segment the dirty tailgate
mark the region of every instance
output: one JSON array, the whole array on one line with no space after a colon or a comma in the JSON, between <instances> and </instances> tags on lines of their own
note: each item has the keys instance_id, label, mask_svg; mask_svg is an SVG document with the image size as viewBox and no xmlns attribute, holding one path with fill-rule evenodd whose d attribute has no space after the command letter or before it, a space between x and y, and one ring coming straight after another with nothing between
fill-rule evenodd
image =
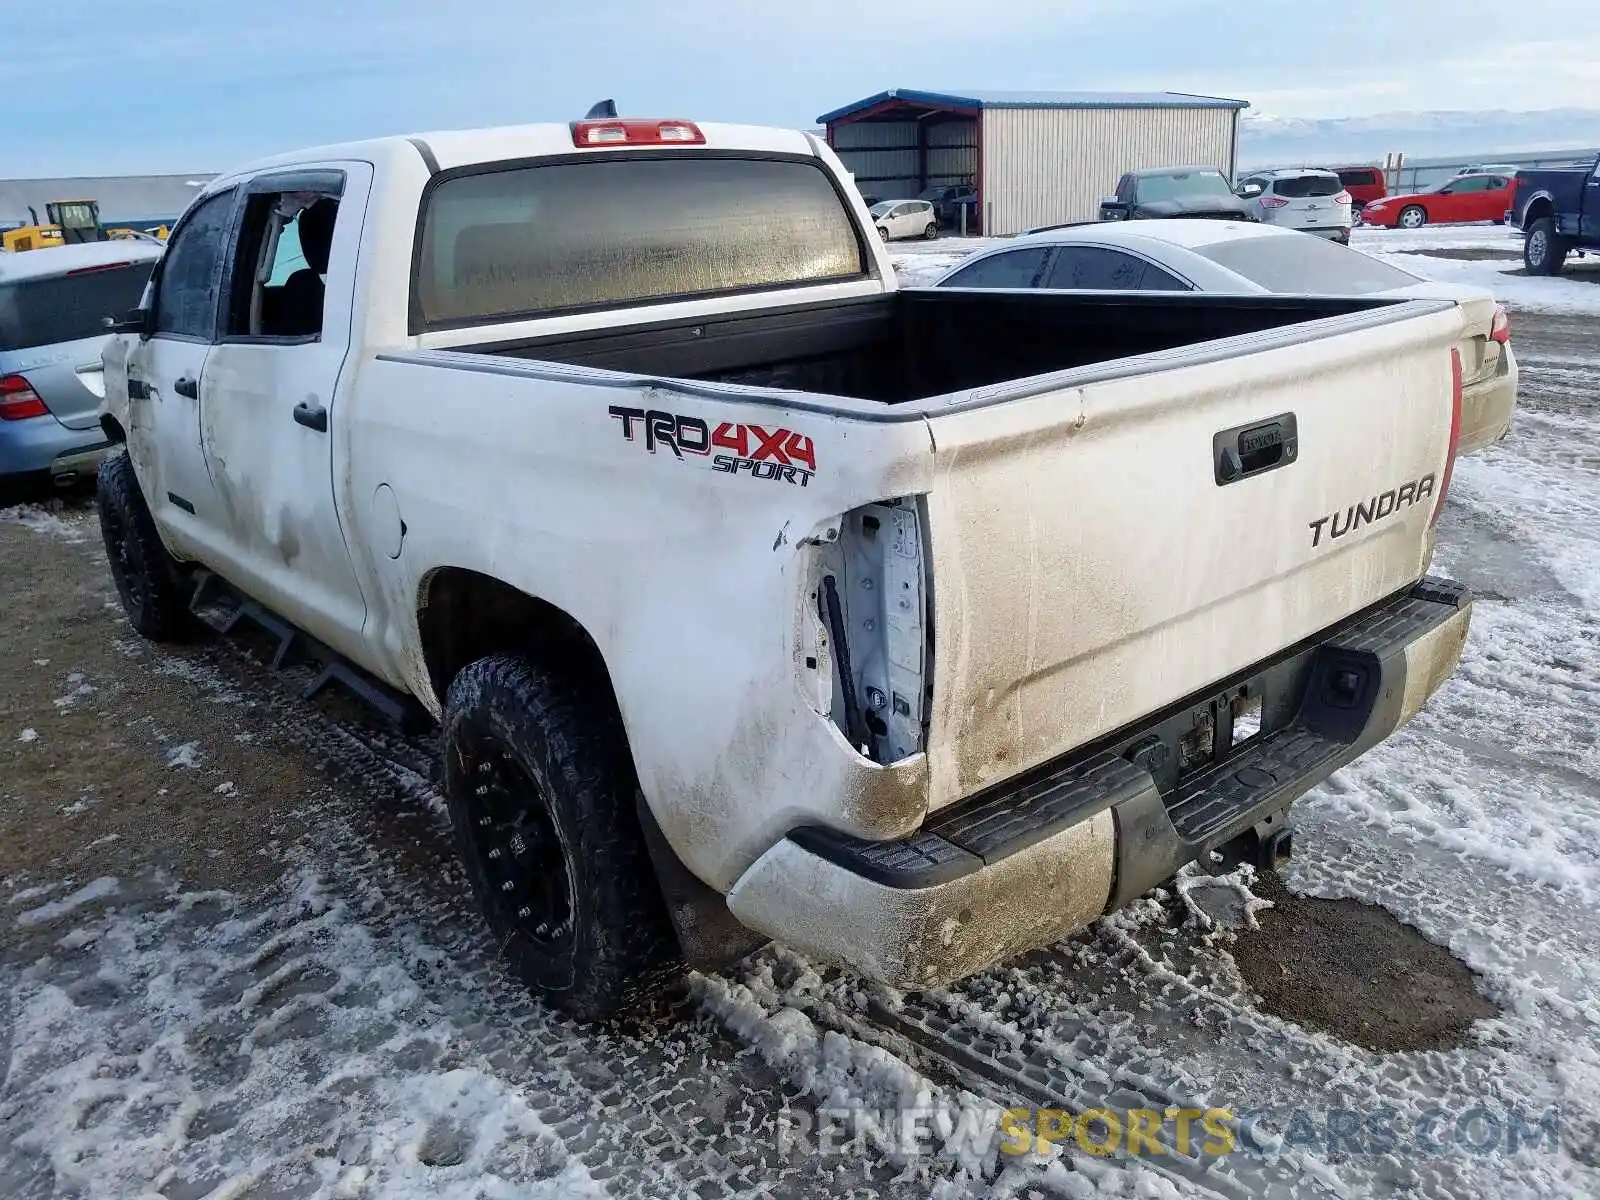
<instances>
[{"instance_id":1,"label":"dirty tailgate","mask_svg":"<svg viewBox=\"0 0 1600 1200\"><path fill-rule=\"evenodd\" d=\"M1015 398L929 414L937 476L929 501L936 634L934 704L929 743L933 808L1114 731L1373 604L1422 575L1432 551L1431 517L1446 463L1452 416L1452 353L1463 320L1455 307L1425 301L1147 357L1139 370L1106 363L1099 379Z\"/></svg>"}]
</instances>

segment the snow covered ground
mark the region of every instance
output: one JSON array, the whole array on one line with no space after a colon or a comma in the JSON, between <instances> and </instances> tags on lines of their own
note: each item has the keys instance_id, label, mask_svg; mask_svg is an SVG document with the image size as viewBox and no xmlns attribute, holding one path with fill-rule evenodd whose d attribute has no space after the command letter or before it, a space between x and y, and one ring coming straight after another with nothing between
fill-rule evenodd
<instances>
[{"instance_id":1,"label":"snow covered ground","mask_svg":"<svg viewBox=\"0 0 1600 1200\"><path fill-rule=\"evenodd\" d=\"M1534 302L1514 334L1524 373L1522 412L1505 442L1457 464L1434 570L1469 583L1479 598L1463 666L1411 726L1299 803L1290 894L1378 904L1468 964L1498 1011L1443 1048L1380 1052L1273 1013L1243 975L1241 940L1266 907L1245 873L1220 882L1193 876L1065 943L921 997L885 993L775 946L722 976L697 976L672 1013L634 1027L581 1029L535 1005L497 963L454 865L424 739L401 739L357 713L299 701L295 675L274 680L230 642L159 652L130 637L105 582L89 514L45 505L0 514L0 829L0 1127L0 1196L118 1198L701 1196L1086 1197L1600 1197L1600 329ZM1216 1160L1101 1157L1065 1141L1047 1156L1007 1156L990 1136L1008 1107L1231 1111L1237 1148ZM928 1113L921 1154L877 1140L831 1156L814 1131L831 1114L882 1115ZM1463 265L1402 250L1514 247L1500 229L1357 235L1410 269ZM966 251L938 242L894 252L912 273ZM52 579L60 613L15 598L20 580ZM1325 999L1348 1008L1390 1003L1375 982ZM161 807L187 787L188 807Z\"/></svg>"},{"instance_id":2,"label":"snow covered ground","mask_svg":"<svg viewBox=\"0 0 1600 1200\"><path fill-rule=\"evenodd\" d=\"M1521 258L1523 237L1514 229L1495 225L1429 226L1413 231L1360 227L1353 232L1351 246L1428 280L1487 287L1513 308L1529 311L1600 316L1600 259L1570 257L1565 273L1552 278L1526 275ZM1463 252L1495 253L1506 257L1462 258L1448 257Z\"/></svg>"}]
</instances>

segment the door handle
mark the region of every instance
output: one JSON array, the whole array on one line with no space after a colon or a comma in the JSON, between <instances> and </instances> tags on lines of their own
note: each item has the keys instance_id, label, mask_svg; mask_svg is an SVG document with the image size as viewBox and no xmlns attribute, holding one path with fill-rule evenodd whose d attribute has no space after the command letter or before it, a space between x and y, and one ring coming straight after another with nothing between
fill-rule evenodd
<instances>
[{"instance_id":1,"label":"door handle","mask_svg":"<svg viewBox=\"0 0 1600 1200\"><path fill-rule=\"evenodd\" d=\"M185 376L175 381L173 389L176 394L192 399L199 399L199 384L196 379Z\"/></svg>"},{"instance_id":2,"label":"door handle","mask_svg":"<svg viewBox=\"0 0 1600 1200\"><path fill-rule=\"evenodd\" d=\"M1284 413L1267 419L1216 433L1213 439L1213 461L1216 485L1221 486L1294 463L1298 453L1298 433L1295 413Z\"/></svg>"},{"instance_id":3,"label":"door handle","mask_svg":"<svg viewBox=\"0 0 1600 1200\"><path fill-rule=\"evenodd\" d=\"M293 416L296 423L318 432L326 433L328 428L328 416L326 408L320 404L314 405L309 401L302 401L296 405L293 411Z\"/></svg>"}]
</instances>

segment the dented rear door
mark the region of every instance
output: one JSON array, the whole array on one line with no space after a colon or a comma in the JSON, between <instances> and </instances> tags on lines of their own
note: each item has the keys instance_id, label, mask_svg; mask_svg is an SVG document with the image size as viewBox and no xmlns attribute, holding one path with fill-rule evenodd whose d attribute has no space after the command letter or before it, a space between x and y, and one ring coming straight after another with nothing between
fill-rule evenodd
<instances>
[{"instance_id":1,"label":"dented rear door","mask_svg":"<svg viewBox=\"0 0 1600 1200\"><path fill-rule=\"evenodd\" d=\"M1453 399L1451 352L1461 334L1461 317L1453 304L1418 302L1135 359L929 403L936 476L928 507L934 585L935 673L929 753L934 808L1129 725L1390 595L1422 575L1432 552L1432 519L1449 452Z\"/></svg>"}]
</instances>

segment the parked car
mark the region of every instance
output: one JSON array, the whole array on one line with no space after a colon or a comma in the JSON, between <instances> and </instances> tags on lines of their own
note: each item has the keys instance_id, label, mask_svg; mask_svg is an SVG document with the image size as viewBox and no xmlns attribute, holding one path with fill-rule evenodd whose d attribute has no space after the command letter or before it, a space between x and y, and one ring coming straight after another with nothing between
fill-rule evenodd
<instances>
[{"instance_id":1,"label":"parked car","mask_svg":"<svg viewBox=\"0 0 1600 1200\"><path fill-rule=\"evenodd\" d=\"M77 476L92 476L108 443L99 423L99 409L104 392L100 353L109 336L103 317L121 318L138 304L162 245L119 241L65 245L0 255L0 477L41 473L63 483Z\"/></svg>"},{"instance_id":2,"label":"parked car","mask_svg":"<svg viewBox=\"0 0 1600 1200\"><path fill-rule=\"evenodd\" d=\"M1384 198L1388 193L1382 169L1373 166L1361 165L1333 168L1344 187L1351 194L1353 211L1359 213L1370 203Z\"/></svg>"},{"instance_id":3,"label":"parked car","mask_svg":"<svg viewBox=\"0 0 1600 1200\"><path fill-rule=\"evenodd\" d=\"M1251 214L1259 222L1313 234L1348 244L1352 225L1351 196L1335 172L1317 169L1287 169L1253 173L1242 179L1237 194L1251 206Z\"/></svg>"},{"instance_id":4,"label":"parked car","mask_svg":"<svg viewBox=\"0 0 1600 1200\"><path fill-rule=\"evenodd\" d=\"M1368 205L1362 212L1362 223L1378 226L1417 229L1429 223L1447 223L1489 221L1503 224L1511 195L1512 177L1498 174L1460 175L1423 192L1391 196Z\"/></svg>"},{"instance_id":5,"label":"parked car","mask_svg":"<svg viewBox=\"0 0 1600 1200\"><path fill-rule=\"evenodd\" d=\"M1156 168L1125 173L1119 180L1115 194L1101 201L1099 216L1101 220L1131 220L1179 217L1255 219L1247 204L1237 196L1225 175L1215 167Z\"/></svg>"},{"instance_id":6,"label":"parked car","mask_svg":"<svg viewBox=\"0 0 1600 1200\"><path fill-rule=\"evenodd\" d=\"M1530 169L1519 172L1511 209L1506 215L1508 220L1524 233L1524 265L1532 274L1553 275L1560 273L1569 253L1600 252L1600 158L1594 165Z\"/></svg>"},{"instance_id":7,"label":"parked car","mask_svg":"<svg viewBox=\"0 0 1600 1200\"><path fill-rule=\"evenodd\" d=\"M931 186L919 194L919 199L933 203L937 220L943 225L950 228L960 228L962 209L967 211L967 228L973 232L978 228L977 215L977 188L972 183Z\"/></svg>"},{"instance_id":8,"label":"parked car","mask_svg":"<svg viewBox=\"0 0 1600 1200\"><path fill-rule=\"evenodd\" d=\"M1473 611L1464 589L1425 576L1459 441L1461 305L1445 300L1148 294L1135 306L1072 293L898 289L891 261L829 147L797 131L616 117L371 140L277 156L209 180L176 227L143 305L105 349L105 425L128 447L101 467L98 507L110 574L133 628L152 639L183 636L195 587L236 598L391 708L409 704L439 721L443 788L464 869L494 934L492 953L554 1005L594 1018L652 995L690 964L727 964L770 939L898 988L930 988L1079 930L1197 862L1281 864L1291 803L1409 721L1457 664ZM284 258L292 225L303 267Z\"/></svg>"},{"instance_id":9,"label":"parked car","mask_svg":"<svg viewBox=\"0 0 1600 1200\"><path fill-rule=\"evenodd\" d=\"M931 285L943 288L1037 288L1078 290L1168 292L1190 291L1239 296L1273 294L1448 299L1460 306L1465 321L1457 346L1464 370L1460 443L1462 454L1478 450L1506 436L1515 411L1519 369L1511 349L1509 316L1490 291L1475 286L1429 282L1370 256L1266 224L1162 220L1134 223L1089 223L1040 232L967 257Z\"/></svg>"},{"instance_id":10,"label":"parked car","mask_svg":"<svg viewBox=\"0 0 1600 1200\"><path fill-rule=\"evenodd\" d=\"M931 239L938 237L939 225L933 206L930 202L921 200L901 200L897 201L881 201L870 208L879 236L884 241L916 237Z\"/></svg>"}]
</instances>

